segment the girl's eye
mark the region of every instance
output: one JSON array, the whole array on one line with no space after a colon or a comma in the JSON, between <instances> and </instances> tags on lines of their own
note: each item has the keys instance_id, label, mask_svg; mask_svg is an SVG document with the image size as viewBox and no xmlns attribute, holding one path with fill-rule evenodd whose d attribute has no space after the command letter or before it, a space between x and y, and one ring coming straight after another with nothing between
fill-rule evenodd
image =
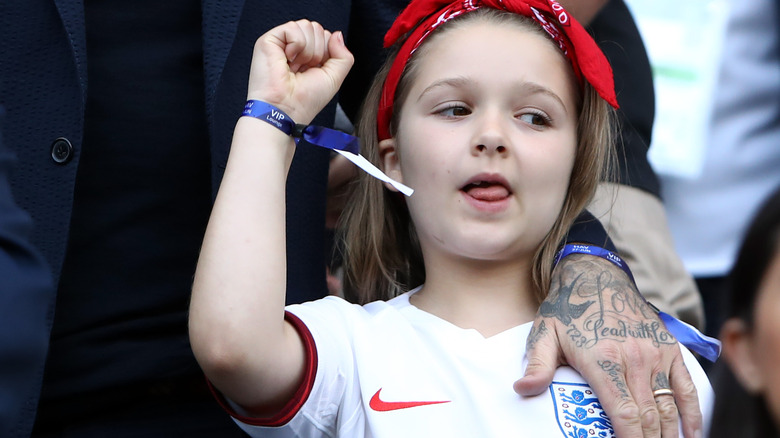
<instances>
[{"instance_id":1,"label":"girl's eye","mask_svg":"<svg viewBox=\"0 0 780 438\"><path fill-rule=\"evenodd\" d=\"M520 115L519 119L523 121L532 125L539 126L544 126L549 125L551 121L546 115L539 113L532 112L530 113L525 113Z\"/></svg>"},{"instance_id":2,"label":"girl's eye","mask_svg":"<svg viewBox=\"0 0 780 438\"><path fill-rule=\"evenodd\" d=\"M452 106L443 109L439 111L439 115L440 114L447 117L459 117L466 116L471 114L471 110L463 106Z\"/></svg>"}]
</instances>

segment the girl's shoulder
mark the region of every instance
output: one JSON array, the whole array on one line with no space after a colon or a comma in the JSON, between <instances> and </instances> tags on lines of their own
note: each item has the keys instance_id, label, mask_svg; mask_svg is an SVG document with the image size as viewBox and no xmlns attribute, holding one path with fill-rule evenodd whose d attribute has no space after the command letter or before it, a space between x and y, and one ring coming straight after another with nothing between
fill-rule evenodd
<instances>
[{"instance_id":1,"label":"girl's shoulder","mask_svg":"<svg viewBox=\"0 0 780 438\"><path fill-rule=\"evenodd\" d=\"M287 311L299 317L329 320L342 323L353 321L367 321L388 313L396 314L411 306L408 296L415 291L411 291L400 295L388 301L376 301L363 305L354 304L338 296L329 296L316 300L300 304L286 306Z\"/></svg>"}]
</instances>

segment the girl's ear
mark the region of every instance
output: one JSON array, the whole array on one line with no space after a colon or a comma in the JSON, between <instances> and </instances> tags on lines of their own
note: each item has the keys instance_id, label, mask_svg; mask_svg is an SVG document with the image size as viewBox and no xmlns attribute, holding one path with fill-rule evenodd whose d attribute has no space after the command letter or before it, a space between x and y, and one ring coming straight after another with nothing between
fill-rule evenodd
<instances>
[{"instance_id":1,"label":"girl's ear","mask_svg":"<svg viewBox=\"0 0 780 438\"><path fill-rule=\"evenodd\" d=\"M755 360L757 353L754 346L753 337L751 332L744 321L738 318L730 318L723 325L720 334L720 338L723 344L723 353L727 362L736 378L747 391L752 394L762 393L765 385L764 378L758 365Z\"/></svg>"},{"instance_id":2,"label":"girl's ear","mask_svg":"<svg viewBox=\"0 0 780 438\"><path fill-rule=\"evenodd\" d=\"M384 173L394 180L403 183L403 176L401 170L400 161L395 138L392 138L379 141L379 153L381 166ZM385 187L393 191L398 192L397 189L388 183L384 183Z\"/></svg>"}]
</instances>

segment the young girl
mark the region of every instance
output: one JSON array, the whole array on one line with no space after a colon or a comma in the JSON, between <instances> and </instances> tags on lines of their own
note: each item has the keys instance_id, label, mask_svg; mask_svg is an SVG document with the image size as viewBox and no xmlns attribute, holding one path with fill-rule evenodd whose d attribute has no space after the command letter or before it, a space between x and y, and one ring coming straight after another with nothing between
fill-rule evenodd
<instances>
[{"instance_id":1,"label":"young girl","mask_svg":"<svg viewBox=\"0 0 780 438\"><path fill-rule=\"evenodd\" d=\"M284 309L285 256L284 197L285 177L296 146L289 134L302 135L290 122L307 123L332 98L353 62L340 33L333 34L305 20L280 26L258 40L250 76L248 113L263 118L243 117L237 124L229 163L208 228L194 283L190 322L192 347L208 378L219 391L223 404L247 432L256 436L571 436L613 436L612 427L591 389L573 369L560 368L547 394L523 399L511 389L518 370L524 369L524 349L535 313L545 295L556 246L593 193L610 150L609 103L615 105L610 69L595 44L581 33L567 38L559 28L575 24L554 1L414 1L389 32L390 40L406 36L374 83L358 127L366 156L388 174L384 184L369 178L359 180L343 221L347 284L364 307L333 297ZM710 391L703 373L687 351L685 360L698 385L701 406L708 406ZM404 198L406 185L416 191ZM616 371L604 362L605 373Z\"/></svg>"}]
</instances>

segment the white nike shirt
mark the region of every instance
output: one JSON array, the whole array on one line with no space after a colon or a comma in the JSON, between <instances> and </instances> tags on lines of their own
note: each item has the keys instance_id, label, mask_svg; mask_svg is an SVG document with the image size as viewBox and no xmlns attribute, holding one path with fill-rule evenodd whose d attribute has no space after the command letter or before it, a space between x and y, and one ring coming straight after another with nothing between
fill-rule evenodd
<instances>
[{"instance_id":1,"label":"white nike shirt","mask_svg":"<svg viewBox=\"0 0 780 438\"><path fill-rule=\"evenodd\" d=\"M409 304L411 291L389 301L357 306L335 297L288 307L288 318L303 336L308 358L306 377L295 397L281 413L269 420L242 416L236 406L223 400L222 404L245 431L254 437L491 437L527 437L606 438L614 436L611 424L592 391L577 372L567 367L559 368L548 391L536 397L522 397L513 392L513 385L526 368L525 343L533 323L527 323L486 338L474 329L463 329ZM713 393L707 377L692 354L681 346L686 364L697 387L706 427L710 421Z\"/></svg>"}]
</instances>

